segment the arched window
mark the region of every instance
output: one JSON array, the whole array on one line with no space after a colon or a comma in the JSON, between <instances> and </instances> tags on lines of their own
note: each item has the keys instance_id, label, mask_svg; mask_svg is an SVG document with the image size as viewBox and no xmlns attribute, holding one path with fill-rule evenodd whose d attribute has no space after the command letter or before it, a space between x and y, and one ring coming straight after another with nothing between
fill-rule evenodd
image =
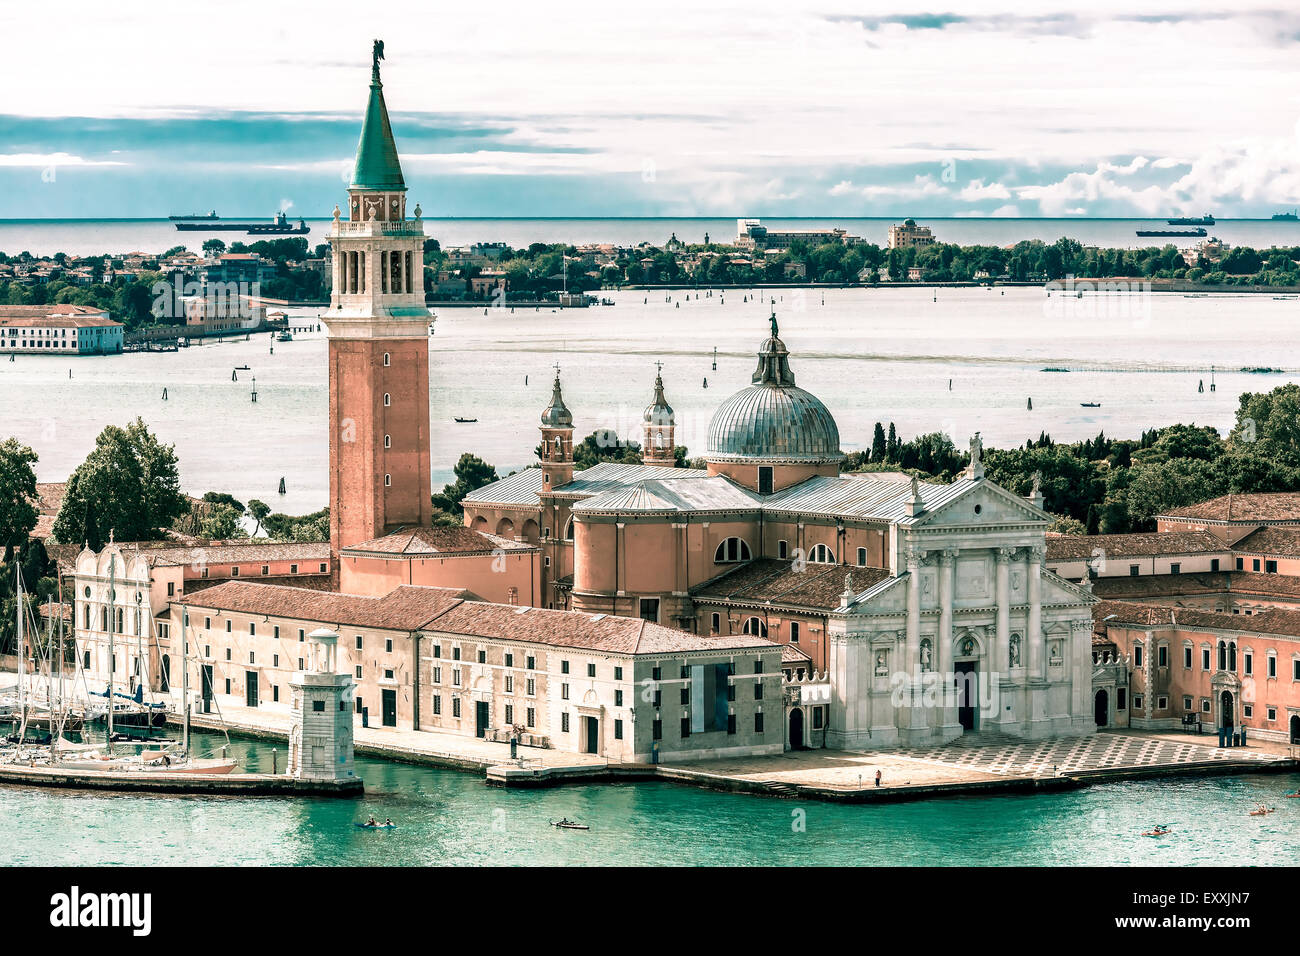
<instances>
[{"instance_id":1,"label":"arched window","mask_svg":"<svg viewBox=\"0 0 1300 956\"><path fill-rule=\"evenodd\" d=\"M383 364L386 368L391 365L390 353L385 352L383 356Z\"/></svg>"},{"instance_id":2,"label":"arched window","mask_svg":"<svg viewBox=\"0 0 1300 956\"><path fill-rule=\"evenodd\" d=\"M384 478L384 483L385 487L391 486L391 475L385 473Z\"/></svg>"},{"instance_id":3,"label":"arched window","mask_svg":"<svg viewBox=\"0 0 1300 956\"><path fill-rule=\"evenodd\" d=\"M711 615L711 631L714 633L720 633L720 614L714 611Z\"/></svg>"},{"instance_id":4,"label":"arched window","mask_svg":"<svg viewBox=\"0 0 1300 956\"><path fill-rule=\"evenodd\" d=\"M565 525L562 539L572 541L574 536L574 521L572 516L570 516Z\"/></svg>"},{"instance_id":5,"label":"arched window","mask_svg":"<svg viewBox=\"0 0 1300 956\"><path fill-rule=\"evenodd\" d=\"M89 604L83 605L84 611L84 627L88 632L91 627L91 609Z\"/></svg>"},{"instance_id":6,"label":"arched window","mask_svg":"<svg viewBox=\"0 0 1300 956\"><path fill-rule=\"evenodd\" d=\"M383 403L385 407L391 406L391 397L389 393L385 393L384 396Z\"/></svg>"},{"instance_id":7,"label":"arched window","mask_svg":"<svg viewBox=\"0 0 1300 956\"><path fill-rule=\"evenodd\" d=\"M1222 671L1227 669L1227 647L1226 642L1220 641L1218 645L1218 669Z\"/></svg>"},{"instance_id":8,"label":"arched window","mask_svg":"<svg viewBox=\"0 0 1300 956\"><path fill-rule=\"evenodd\" d=\"M834 552L826 544L816 544L810 549L808 561L812 563L835 564Z\"/></svg>"},{"instance_id":9,"label":"arched window","mask_svg":"<svg viewBox=\"0 0 1300 956\"><path fill-rule=\"evenodd\" d=\"M384 448L387 449L391 448L391 435L384 435Z\"/></svg>"},{"instance_id":10,"label":"arched window","mask_svg":"<svg viewBox=\"0 0 1300 956\"><path fill-rule=\"evenodd\" d=\"M768 635L768 630L766 624L759 618L755 616L746 619L743 628L744 635L758 636L766 638Z\"/></svg>"},{"instance_id":11,"label":"arched window","mask_svg":"<svg viewBox=\"0 0 1300 956\"><path fill-rule=\"evenodd\" d=\"M747 542L738 537L729 537L722 541L718 546L715 552L715 563L732 563L751 560L751 553Z\"/></svg>"}]
</instances>

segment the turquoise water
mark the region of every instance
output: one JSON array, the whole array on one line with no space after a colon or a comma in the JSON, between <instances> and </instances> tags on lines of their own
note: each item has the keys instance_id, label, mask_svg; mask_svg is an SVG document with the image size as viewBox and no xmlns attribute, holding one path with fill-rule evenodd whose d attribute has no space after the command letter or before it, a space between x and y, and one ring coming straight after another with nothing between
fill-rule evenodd
<instances>
[{"instance_id":1,"label":"turquoise water","mask_svg":"<svg viewBox=\"0 0 1300 956\"><path fill-rule=\"evenodd\" d=\"M0 818L7 819L4 861L22 865L649 865L1295 865L1300 862L1300 801L1281 797L1300 783L1300 775L1269 775L1124 783L1059 794L933 800L908 804L849 806L727 794L661 783L512 791L487 788L478 775L358 759L368 793L359 800L187 798L66 793L0 787ZM235 741L232 750L246 757L249 769L270 769L271 743ZM365 831L352 826L369 814L398 822L397 830ZM590 824L588 832L558 831L547 824L564 816ZM1167 823L1175 833L1162 839L1143 838L1139 832L1156 823ZM1245 810L1260 802L1279 809L1263 818L1248 817Z\"/></svg>"}]
</instances>

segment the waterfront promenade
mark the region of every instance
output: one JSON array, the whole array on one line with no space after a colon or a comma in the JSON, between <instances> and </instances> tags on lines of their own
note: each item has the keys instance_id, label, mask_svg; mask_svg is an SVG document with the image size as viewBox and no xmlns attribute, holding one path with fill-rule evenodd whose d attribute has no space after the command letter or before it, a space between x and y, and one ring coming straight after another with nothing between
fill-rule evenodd
<instances>
[{"instance_id":1,"label":"waterfront promenade","mask_svg":"<svg viewBox=\"0 0 1300 956\"><path fill-rule=\"evenodd\" d=\"M770 756L655 765L611 763L603 757L520 746L517 760L510 760L509 745L455 734L356 726L355 743L358 755L483 773L489 785L514 787L609 781L664 780L714 789L779 796L844 801L908 800L984 791L1060 789L1148 776L1290 771L1300 766L1292 747L1256 742L1247 747L1217 748L1214 737L1170 732L1108 731L1089 736L1030 741L998 737L934 747L873 751L805 750ZM254 708L226 707L221 715L230 732L273 739L288 738L289 715ZM219 730L220 722L209 717L194 717L193 726ZM875 771L882 773L882 787L875 787Z\"/></svg>"}]
</instances>

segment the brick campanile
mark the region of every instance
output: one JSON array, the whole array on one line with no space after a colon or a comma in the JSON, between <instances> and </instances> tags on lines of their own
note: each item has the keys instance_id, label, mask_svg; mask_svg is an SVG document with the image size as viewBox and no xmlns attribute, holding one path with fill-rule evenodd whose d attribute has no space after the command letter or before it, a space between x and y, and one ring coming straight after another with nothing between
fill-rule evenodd
<instances>
[{"instance_id":1,"label":"brick campanile","mask_svg":"<svg viewBox=\"0 0 1300 956\"><path fill-rule=\"evenodd\" d=\"M331 546L336 563L339 549L378 537L397 525L431 524L428 338L430 315L425 304L423 276L424 231L417 204L412 221L406 218L406 189L385 104L379 70L384 44L375 40L369 99L357 152L345 218L336 206L329 236L333 254L333 287L329 311L321 317L329 336L330 488Z\"/></svg>"}]
</instances>

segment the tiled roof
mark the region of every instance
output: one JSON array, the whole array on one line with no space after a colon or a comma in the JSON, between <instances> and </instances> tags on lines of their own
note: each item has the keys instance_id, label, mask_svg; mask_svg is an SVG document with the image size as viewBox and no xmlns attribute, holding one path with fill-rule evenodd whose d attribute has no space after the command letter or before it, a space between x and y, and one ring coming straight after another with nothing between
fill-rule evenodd
<instances>
[{"instance_id":1,"label":"tiled roof","mask_svg":"<svg viewBox=\"0 0 1300 956\"><path fill-rule=\"evenodd\" d=\"M613 653L643 654L765 647L771 643L761 638L748 636L705 637L633 618L569 611L560 611L472 601L466 601L453 607L431 624L428 629L441 632Z\"/></svg>"},{"instance_id":2,"label":"tiled roof","mask_svg":"<svg viewBox=\"0 0 1300 956\"><path fill-rule=\"evenodd\" d=\"M706 470L678 468L664 466L630 464L615 462L601 462L591 467L575 473L571 481L555 489L556 495L588 498L615 489L637 484L643 481L655 479L700 479L709 477Z\"/></svg>"},{"instance_id":3,"label":"tiled roof","mask_svg":"<svg viewBox=\"0 0 1300 956\"><path fill-rule=\"evenodd\" d=\"M1156 517L1217 521L1227 521L1247 523L1277 521L1300 521L1300 493L1290 492L1268 493L1232 494L1176 509Z\"/></svg>"},{"instance_id":4,"label":"tiled roof","mask_svg":"<svg viewBox=\"0 0 1300 956\"><path fill-rule=\"evenodd\" d=\"M946 485L919 483L919 492L924 508L923 512L914 518L907 514L906 505L911 498L910 482L876 478L870 473L852 473L835 476L817 476L768 496L764 502L764 511L770 513L803 514L823 514L849 518L876 520L911 524L964 494L981 482L967 477L962 477Z\"/></svg>"},{"instance_id":5,"label":"tiled roof","mask_svg":"<svg viewBox=\"0 0 1300 956\"><path fill-rule=\"evenodd\" d=\"M1046 560L1051 561L1089 560L1099 550L1107 557L1176 555L1226 552L1228 548L1222 540L1207 532L1172 532L1168 533L1152 533L1081 535L1048 534L1046 541Z\"/></svg>"},{"instance_id":6,"label":"tiled roof","mask_svg":"<svg viewBox=\"0 0 1300 956\"><path fill-rule=\"evenodd\" d=\"M363 552L377 554L397 555L472 554L491 553L498 550L529 550L531 545L461 526L408 527L381 537L341 549L344 554Z\"/></svg>"},{"instance_id":7,"label":"tiled roof","mask_svg":"<svg viewBox=\"0 0 1300 956\"><path fill-rule=\"evenodd\" d=\"M530 467L476 489L465 496L463 502L474 504L503 504L521 506L540 506L539 494L542 488L543 476L541 469L536 467Z\"/></svg>"},{"instance_id":8,"label":"tiled roof","mask_svg":"<svg viewBox=\"0 0 1300 956\"><path fill-rule=\"evenodd\" d=\"M1269 634L1295 638L1300 637L1300 610L1270 608L1246 615L1192 608L1179 608L1115 601L1103 601L1093 606L1094 622L1099 625L1112 625L1147 628L1190 630L1209 629Z\"/></svg>"},{"instance_id":9,"label":"tiled roof","mask_svg":"<svg viewBox=\"0 0 1300 956\"><path fill-rule=\"evenodd\" d=\"M689 477L681 480L674 477L640 481L635 484L614 489L579 502L571 509L577 513L658 513L736 511L755 511L760 507L761 497L743 488L727 478L720 476L707 478ZM686 470L663 468L669 472Z\"/></svg>"},{"instance_id":10,"label":"tiled roof","mask_svg":"<svg viewBox=\"0 0 1300 956\"><path fill-rule=\"evenodd\" d=\"M402 585L381 597L354 595L295 587L232 580L177 599L176 604L301 620L383 629L411 631L421 628L461 601L466 593L458 589Z\"/></svg>"},{"instance_id":11,"label":"tiled roof","mask_svg":"<svg viewBox=\"0 0 1300 956\"><path fill-rule=\"evenodd\" d=\"M1094 594L1104 599L1135 600L1151 597L1215 593L1226 593L1229 589L1229 574L1225 572L1204 572L1198 573L1128 576L1102 576L1093 581Z\"/></svg>"},{"instance_id":12,"label":"tiled roof","mask_svg":"<svg viewBox=\"0 0 1300 956\"><path fill-rule=\"evenodd\" d=\"M1254 531L1231 546L1233 551L1265 555L1274 555L1290 557L1300 557L1300 529L1267 526Z\"/></svg>"},{"instance_id":13,"label":"tiled roof","mask_svg":"<svg viewBox=\"0 0 1300 956\"><path fill-rule=\"evenodd\" d=\"M781 643L781 662L783 665L788 664L806 664L811 663L811 657L796 646L788 643Z\"/></svg>"},{"instance_id":14,"label":"tiled roof","mask_svg":"<svg viewBox=\"0 0 1300 956\"><path fill-rule=\"evenodd\" d=\"M851 587L854 593L860 593L890 576L887 569L805 563L802 570L796 570L793 562L767 558L752 561L698 586L691 592L696 601L752 604L756 603L830 610L839 607L847 576L851 578Z\"/></svg>"},{"instance_id":15,"label":"tiled roof","mask_svg":"<svg viewBox=\"0 0 1300 956\"><path fill-rule=\"evenodd\" d=\"M331 558L329 542L267 542L215 540L191 545L180 546L167 542L135 542L117 543L123 552L138 552L150 559L154 564L171 565L183 565L201 561L208 563L256 563L274 561L326 562Z\"/></svg>"},{"instance_id":16,"label":"tiled roof","mask_svg":"<svg viewBox=\"0 0 1300 956\"><path fill-rule=\"evenodd\" d=\"M56 515L60 509L66 490L66 482L38 482L36 486L38 498L37 506L39 511L44 514Z\"/></svg>"}]
</instances>

